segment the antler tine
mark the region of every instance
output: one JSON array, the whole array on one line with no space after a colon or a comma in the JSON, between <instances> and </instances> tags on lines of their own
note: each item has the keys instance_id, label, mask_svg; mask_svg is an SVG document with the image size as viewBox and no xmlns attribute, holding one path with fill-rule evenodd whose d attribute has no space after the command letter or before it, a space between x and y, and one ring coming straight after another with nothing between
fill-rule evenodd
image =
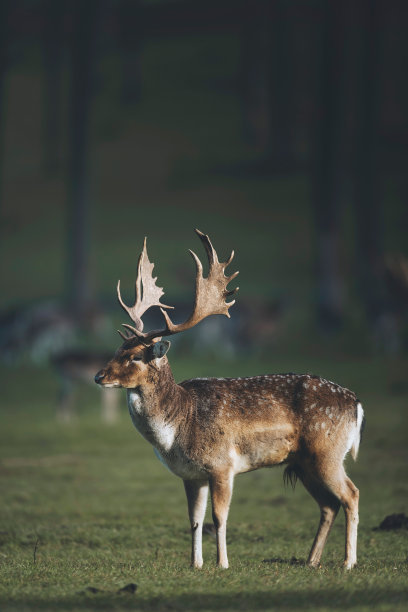
<instances>
[{"instance_id":1,"label":"antler tine","mask_svg":"<svg viewBox=\"0 0 408 612\"><path fill-rule=\"evenodd\" d=\"M188 329L194 326L207 317L214 314L223 314L230 318L229 309L235 302L235 299L227 304L226 298L236 293L239 289L227 290L227 285L238 275L238 271L227 277L225 274L225 269L231 262L235 252L232 252L230 257L227 262L219 262L217 254L208 236L197 229L195 231L203 244L206 251L209 263L209 269L208 276L204 279L202 263L196 254L190 250L190 253L196 265L196 283L194 307L190 316L184 323L178 324L174 324L167 313L161 308L166 324L166 328L161 330L156 330L148 333L144 336L151 339L161 336L171 335Z\"/></svg>"},{"instance_id":2,"label":"antler tine","mask_svg":"<svg viewBox=\"0 0 408 612\"><path fill-rule=\"evenodd\" d=\"M147 258L146 237L145 237L141 254L139 255L137 269L137 275L135 283L135 302L133 307L128 307L123 301L120 291L120 280L118 281L117 286L117 294L119 302L122 307L129 316L136 324L137 330L142 331L143 327L143 323L140 317L137 312L137 307L140 303L142 299L142 289L141 285L142 281L142 268L143 260L146 254Z\"/></svg>"},{"instance_id":3,"label":"antler tine","mask_svg":"<svg viewBox=\"0 0 408 612\"><path fill-rule=\"evenodd\" d=\"M120 291L120 281L118 281L117 288L117 295L120 304L135 324L134 326L123 324L134 336L144 337L143 328L142 316L151 306L158 306L162 308L174 308L160 302L160 298L164 294L163 289L156 285L157 278L152 275L154 264L150 262L147 253L146 239L145 237L142 252L139 257L137 275L135 285L135 303L131 306L127 306L122 299ZM127 339L131 336L127 336Z\"/></svg>"},{"instance_id":4,"label":"antler tine","mask_svg":"<svg viewBox=\"0 0 408 612\"><path fill-rule=\"evenodd\" d=\"M239 288L240 287L238 287L234 289L226 292L226 297L229 297L236 294L238 292ZM232 305L232 303L235 303L235 300L229 304Z\"/></svg>"},{"instance_id":5,"label":"antler tine","mask_svg":"<svg viewBox=\"0 0 408 612\"><path fill-rule=\"evenodd\" d=\"M122 339L126 341L128 338L128 336L120 330L118 330L120 329L116 330L122 338Z\"/></svg>"},{"instance_id":6,"label":"antler tine","mask_svg":"<svg viewBox=\"0 0 408 612\"><path fill-rule=\"evenodd\" d=\"M201 240L206 250L210 266L210 270L214 264L219 264L224 272L233 260L235 253L233 249L230 256L226 262L222 263L219 262L217 254L208 236L203 233L199 230L195 228L195 231ZM200 271L202 271L202 267L201 263L199 259L194 252L190 250L190 252L195 259L196 265L200 267ZM240 273L237 271L229 276L226 284L228 284ZM237 292L239 288L237 288L232 291L226 293L225 295L231 295Z\"/></svg>"},{"instance_id":7,"label":"antler tine","mask_svg":"<svg viewBox=\"0 0 408 612\"><path fill-rule=\"evenodd\" d=\"M208 235L206 235L196 228L195 230L194 230L202 242L206 251L208 258L210 266L215 263L219 263L217 254L214 248L213 247Z\"/></svg>"},{"instance_id":8,"label":"antler tine","mask_svg":"<svg viewBox=\"0 0 408 612\"><path fill-rule=\"evenodd\" d=\"M229 267L228 266L232 261L235 255L235 253L233 249L231 253L231 254L228 260L225 265L225 267Z\"/></svg>"},{"instance_id":9,"label":"antler tine","mask_svg":"<svg viewBox=\"0 0 408 612\"><path fill-rule=\"evenodd\" d=\"M120 330L119 329L117 330L121 337L125 340L127 340L135 335L136 335L136 331L135 328L131 328L131 326L126 326L126 324L123 325L126 327L130 327L131 329L131 331L125 330L125 332L123 332Z\"/></svg>"},{"instance_id":10,"label":"antler tine","mask_svg":"<svg viewBox=\"0 0 408 612\"><path fill-rule=\"evenodd\" d=\"M122 324L122 327L125 327L127 331L127 333L129 333L128 337L136 335L140 335L143 336L143 332L142 332L136 328L128 324Z\"/></svg>"},{"instance_id":11,"label":"antler tine","mask_svg":"<svg viewBox=\"0 0 408 612\"><path fill-rule=\"evenodd\" d=\"M124 302L121 296L120 289L120 280L118 280L117 287L117 295L119 303L132 320L135 322L139 331L142 331L143 327L143 323L137 315L136 308L139 300L137 290L136 288L136 294L135 303L132 307L128 307ZM137 282L136 285L137 288Z\"/></svg>"}]
</instances>

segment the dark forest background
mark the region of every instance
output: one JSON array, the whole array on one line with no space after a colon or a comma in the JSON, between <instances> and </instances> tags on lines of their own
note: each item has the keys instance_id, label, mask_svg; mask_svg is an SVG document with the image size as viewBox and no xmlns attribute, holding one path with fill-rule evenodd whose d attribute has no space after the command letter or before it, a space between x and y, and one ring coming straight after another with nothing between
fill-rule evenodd
<instances>
[{"instance_id":1,"label":"dark forest background","mask_svg":"<svg viewBox=\"0 0 408 612\"><path fill-rule=\"evenodd\" d=\"M328 355L355 353L400 355L407 351L408 265L407 159L408 155L407 3L401 0L289 1L102 0L98 1L2 0L0 22L0 199L2 280L0 345L5 362L12 362L28 353L39 361L68 347L115 346L112 321L121 322L115 298L116 279L121 278L126 299L131 299L137 260L144 235L168 303L176 304L181 317L191 302L194 273L186 248L197 249L194 226L209 234L222 257L234 247L241 288L231 321L220 325L210 337L229 356L250 351L325 350ZM212 347L199 337L194 345Z\"/></svg>"}]
</instances>

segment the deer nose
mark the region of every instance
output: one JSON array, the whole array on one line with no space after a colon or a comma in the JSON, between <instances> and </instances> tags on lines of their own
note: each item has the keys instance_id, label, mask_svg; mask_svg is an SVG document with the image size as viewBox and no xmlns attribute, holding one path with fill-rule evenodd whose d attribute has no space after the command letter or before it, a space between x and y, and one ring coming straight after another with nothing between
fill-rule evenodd
<instances>
[{"instance_id":1,"label":"deer nose","mask_svg":"<svg viewBox=\"0 0 408 612\"><path fill-rule=\"evenodd\" d=\"M95 375L94 379L97 384L100 384L103 379L105 375L104 371L102 370Z\"/></svg>"}]
</instances>

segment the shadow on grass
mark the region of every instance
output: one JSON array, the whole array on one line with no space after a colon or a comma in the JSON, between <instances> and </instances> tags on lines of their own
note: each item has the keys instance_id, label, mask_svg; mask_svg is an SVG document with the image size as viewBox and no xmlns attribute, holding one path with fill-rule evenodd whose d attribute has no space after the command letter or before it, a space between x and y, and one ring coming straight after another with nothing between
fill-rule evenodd
<instances>
[{"instance_id":1,"label":"shadow on grass","mask_svg":"<svg viewBox=\"0 0 408 612\"><path fill-rule=\"evenodd\" d=\"M295 557L288 559L290 560L279 557L274 557L272 558L267 558L263 559L262 563L273 564L285 564L301 566L306 566L306 561L303 559L299 559Z\"/></svg>"},{"instance_id":2,"label":"shadow on grass","mask_svg":"<svg viewBox=\"0 0 408 612\"><path fill-rule=\"evenodd\" d=\"M406 589L364 589L350 590L340 589L301 590L248 592L230 594L204 593L186 593L179 596L166 598L156 597L148 599L144 598L137 593L133 595L101 592L96 594L79 594L59 600L29 599L0 599L0 609L5 610L15 609L50 610L114 610L128 609L161 612L175 610L197 611L212 610L259 610L278 609L285 610L296 609L301 610L326 608L338 610L351 607L387 604L391 610L394 606L408 601L408 594Z\"/></svg>"}]
</instances>

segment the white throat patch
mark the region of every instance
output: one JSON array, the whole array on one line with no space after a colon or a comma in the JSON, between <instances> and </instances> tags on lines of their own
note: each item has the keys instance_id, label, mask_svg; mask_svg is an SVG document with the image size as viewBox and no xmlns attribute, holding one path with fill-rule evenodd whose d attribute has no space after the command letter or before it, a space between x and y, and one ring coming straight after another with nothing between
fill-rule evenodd
<instances>
[{"instance_id":1,"label":"white throat patch","mask_svg":"<svg viewBox=\"0 0 408 612\"><path fill-rule=\"evenodd\" d=\"M142 400L140 395L137 391L133 390L132 390L128 392L128 402L130 410L131 410L138 414L141 414L142 410Z\"/></svg>"},{"instance_id":2,"label":"white throat patch","mask_svg":"<svg viewBox=\"0 0 408 612\"><path fill-rule=\"evenodd\" d=\"M176 428L171 424L166 422L158 416L151 416L145 411L142 398L139 392L135 390L128 390L128 404L129 410L133 423L140 433L149 439L152 444L167 453L172 448L176 434Z\"/></svg>"},{"instance_id":3,"label":"white throat patch","mask_svg":"<svg viewBox=\"0 0 408 612\"><path fill-rule=\"evenodd\" d=\"M172 447L175 439L176 431L174 427L170 424L165 422L158 419L152 419L150 423L156 439L158 444L166 451L169 451Z\"/></svg>"}]
</instances>

